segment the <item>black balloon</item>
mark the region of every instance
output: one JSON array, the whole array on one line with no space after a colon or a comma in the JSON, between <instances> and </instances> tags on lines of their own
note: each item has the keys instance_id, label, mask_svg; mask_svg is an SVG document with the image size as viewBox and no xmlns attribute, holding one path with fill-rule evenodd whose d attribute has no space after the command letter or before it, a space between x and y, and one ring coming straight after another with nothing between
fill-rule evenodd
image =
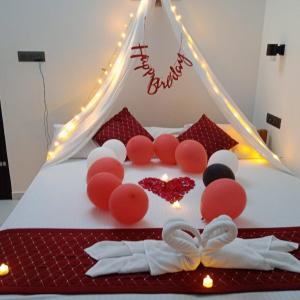
<instances>
[{"instance_id":1,"label":"black balloon","mask_svg":"<svg viewBox=\"0 0 300 300\"><path fill-rule=\"evenodd\" d=\"M212 182L218 179L225 178L227 178L235 180L235 176L232 170L227 166L226 165L217 163L218 164L213 164L207 167L203 174L203 182L205 186L207 186Z\"/></svg>"}]
</instances>

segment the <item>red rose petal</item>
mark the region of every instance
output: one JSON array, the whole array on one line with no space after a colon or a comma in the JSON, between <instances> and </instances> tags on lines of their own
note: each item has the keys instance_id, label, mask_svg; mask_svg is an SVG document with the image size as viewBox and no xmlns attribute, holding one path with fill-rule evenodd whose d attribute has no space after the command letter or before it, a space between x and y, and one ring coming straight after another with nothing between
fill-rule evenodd
<instances>
[{"instance_id":1,"label":"red rose petal","mask_svg":"<svg viewBox=\"0 0 300 300\"><path fill-rule=\"evenodd\" d=\"M188 177L183 177L175 178L167 182L161 180L161 179L151 177L145 178L138 182L142 187L150 191L171 203L173 203L176 201L180 201L184 196L187 193L195 187L195 183L194 180Z\"/></svg>"}]
</instances>

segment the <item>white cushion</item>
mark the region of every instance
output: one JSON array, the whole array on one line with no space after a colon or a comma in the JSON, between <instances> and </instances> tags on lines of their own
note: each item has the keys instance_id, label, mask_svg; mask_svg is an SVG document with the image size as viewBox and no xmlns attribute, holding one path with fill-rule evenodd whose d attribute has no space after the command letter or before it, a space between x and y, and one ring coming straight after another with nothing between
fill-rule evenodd
<instances>
[{"instance_id":1,"label":"white cushion","mask_svg":"<svg viewBox=\"0 0 300 300\"><path fill-rule=\"evenodd\" d=\"M158 137L159 135L163 134L167 134L178 135L182 132L184 128L173 128L155 127L145 127L145 128L150 134L154 139Z\"/></svg>"}]
</instances>

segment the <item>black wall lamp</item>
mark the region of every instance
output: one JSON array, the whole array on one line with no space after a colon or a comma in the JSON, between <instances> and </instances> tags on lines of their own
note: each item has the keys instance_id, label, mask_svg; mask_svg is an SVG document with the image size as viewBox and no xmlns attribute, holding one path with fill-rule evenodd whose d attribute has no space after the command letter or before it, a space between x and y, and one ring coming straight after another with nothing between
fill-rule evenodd
<instances>
[{"instance_id":1,"label":"black wall lamp","mask_svg":"<svg viewBox=\"0 0 300 300\"><path fill-rule=\"evenodd\" d=\"M278 54L282 56L284 55L285 51L285 44L279 45L281 44L268 44L267 47L266 55L269 56L276 56Z\"/></svg>"}]
</instances>

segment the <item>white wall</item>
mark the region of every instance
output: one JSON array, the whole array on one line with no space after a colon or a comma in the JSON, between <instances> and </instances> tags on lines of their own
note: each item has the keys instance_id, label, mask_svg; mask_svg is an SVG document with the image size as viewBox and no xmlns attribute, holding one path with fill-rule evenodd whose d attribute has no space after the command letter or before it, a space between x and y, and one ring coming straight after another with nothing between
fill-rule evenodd
<instances>
[{"instance_id":1,"label":"white wall","mask_svg":"<svg viewBox=\"0 0 300 300\"><path fill-rule=\"evenodd\" d=\"M274 151L283 157L283 161L300 176L300 157L299 153L300 145L299 120L300 108L299 90L300 78L300 0L267 0L266 6L259 71L256 102L254 116L255 124L261 127L268 128L271 134L271 145ZM269 43L286 43L286 52L285 56L273 60L266 56L266 45ZM281 130L266 124L266 115L267 111L282 118Z\"/></svg>"},{"instance_id":2,"label":"white wall","mask_svg":"<svg viewBox=\"0 0 300 300\"><path fill-rule=\"evenodd\" d=\"M90 93L93 89L101 67L108 61L130 12L135 10L139 2L127 0L33 0L0 0L0 95L2 102L10 168L14 192L25 190L42 164L45 156L45 146L42 121L43 110L42 99L42 87L37 64L33 63L17 63L17 50L44 50L46 54L46 62L43 66L46 79L50 124L65 122L77 112L82 105L86 104ZM265 2L261 0L242 1L238 0L181 0L175 2L181 12L183 20L210 63L212 68L246 115L252 117ZM173 89L161 92L155 97L145 96L146 81L142 79L138 72L132 72L126 88L120 97L120 104L116 111L126 104L145 125L178 126L198 119L203 111L219 123L224 119L215 108L204 89L191 70L187 70L181 80L177 82ZM174 62L178 45L168 30L168 25L163 17L161 8L153 9L146 31L150 47L151 61L162 76L166 73L168 66Z\"/></svg>"}]
</instances>

